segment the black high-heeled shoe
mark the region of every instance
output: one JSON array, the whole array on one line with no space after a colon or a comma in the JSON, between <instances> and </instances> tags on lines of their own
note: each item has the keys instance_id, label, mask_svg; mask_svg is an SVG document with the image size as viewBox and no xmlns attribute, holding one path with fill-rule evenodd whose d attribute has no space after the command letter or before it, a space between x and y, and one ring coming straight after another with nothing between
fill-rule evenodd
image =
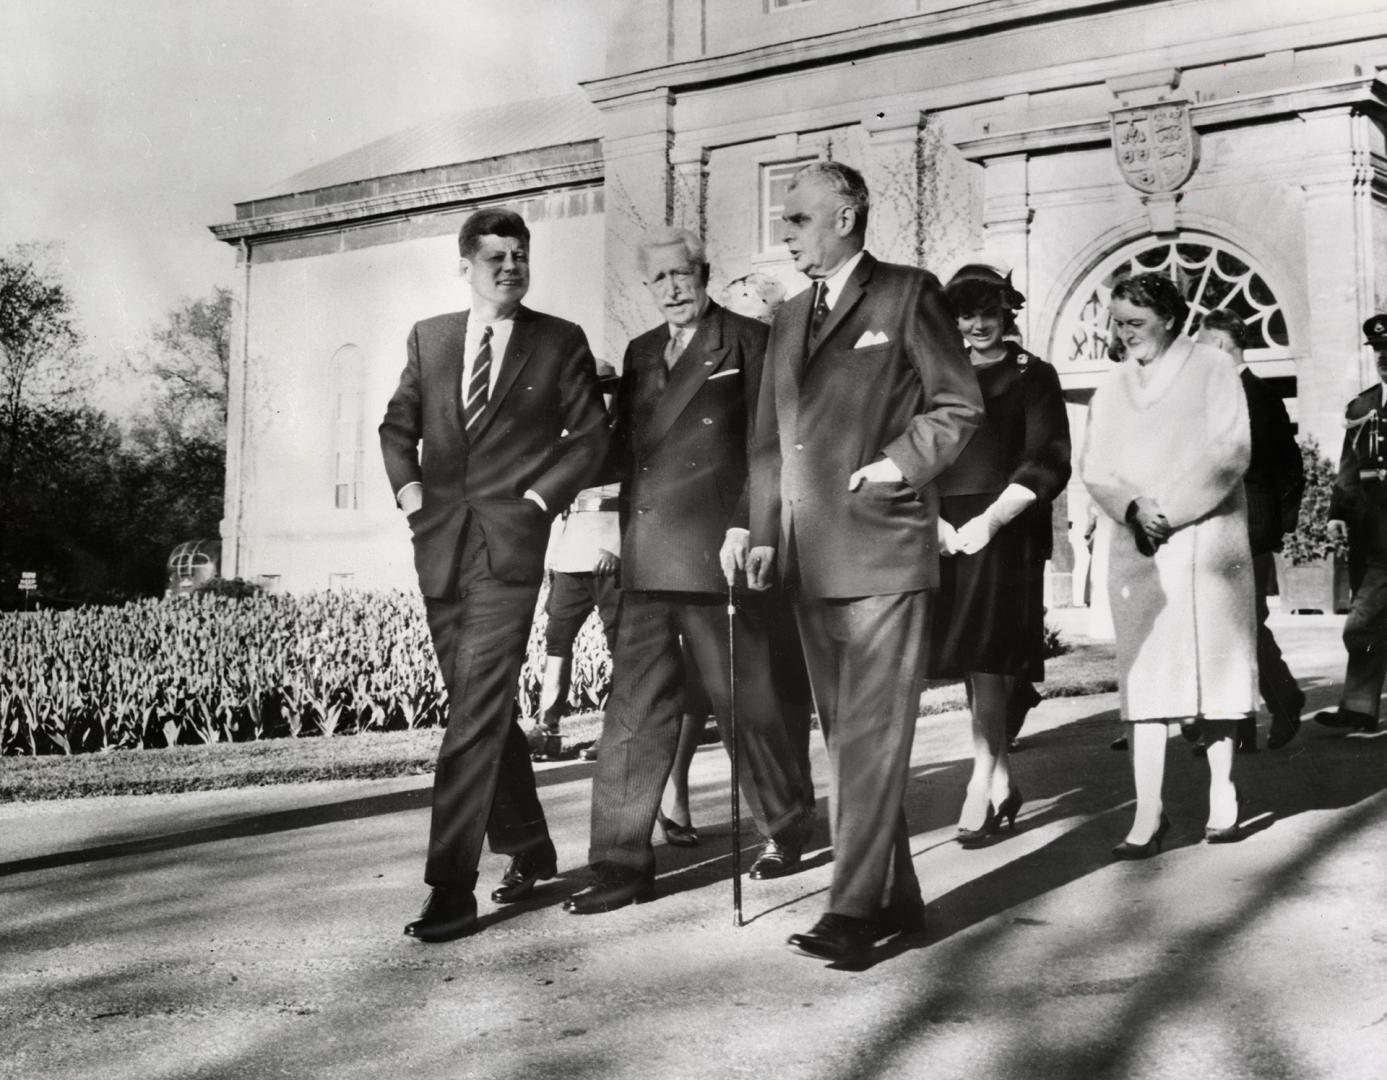
<instances>
[{"instance_id":1,"label":"black high-heeled shoe","mask_svg":"<svg viewBox=\"0 0 1387 1080\"><path fill-rule=\"evenodd\" d=\"M999 832L1000 828L998 812L989 801L983 824L979 828L973 829L958 825L955 840L964 847L977 846Z\"/></svg>"},{"instance_id":2,"label":"black high-heeled shoe","mask_svg":"<svg viewBox=\"0 0 1387 1080\"><path fill-rule=\"evenodd\" d=\"M1120 860L1137 860L1149 858L1161 852L1164 837L1170 827L1170 821L1163 811L1157 828L1149 840L1142 844L1136 844L1124 840L1112 849L1113 858Z\"/></svg>"},{"instance_id":3,"label":"black high-heeled shoe","mask_svg":"<svg viewBox=\"0 0 1387 1080\"><path fill-rule=\"evenodd\" d=\"M1019 787L1013 785L1008 795L997 807L998 830L1000 831L1001 822L1005 820L1012 833L1016 832L1015 819L1024 800Z\"/></svg>"},{"instance_id":4,"label":"black high-heeled shoe","mask_svg":"<svg viewBox=\"0 0 1387 1080\"><path fill-rule=\"evenodd\" d=\"M660 810L657 816L657 820L667 844L679 847L697 847L700 843L700 837L696 829L691 822L686 826L675 822L669 818Z\"/></svg>"},{"instance_id":5,"label":"black high-heeled shoe","mask_svg":"<svg viewBox=\"0 0 1387 1080\"><path fill-rule=\"evenodd\" d=\"M1240 792L1235 783L1234 788L1236 809L1234 822L1231 826L1220 828L1206 826L1205 835L1206 843L1215 844L1236 842L1241 836L1240 822L1242 807Z\"/></svg>"}]
</instances>

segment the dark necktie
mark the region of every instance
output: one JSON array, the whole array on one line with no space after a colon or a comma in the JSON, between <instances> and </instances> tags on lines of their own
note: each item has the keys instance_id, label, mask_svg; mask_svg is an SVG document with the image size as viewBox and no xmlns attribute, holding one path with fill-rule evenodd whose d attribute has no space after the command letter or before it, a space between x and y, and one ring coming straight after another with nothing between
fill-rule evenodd
<instances>
[{"instance_id":1,"label":"dark necktie","mask_svg":"<svg viewBox=\"0 0 1387 1080\"><path fill-rule=\"evenodd\" d=\"M653 393L657 396L662 394L667 385L669 375L685 348L685 341L682 333L675 331L670 334L663 353L664 364L652 369L651 388Z\"/></svg>"},{"instance_id":2,"label":"dark necktie","mask_svg":"<svg viewBox=\"0 0 1387 1080\"><path fill-rule=\"evenodd\" d=\"M815 282L815 295L810 326L810 342L816 342L829 315L830 311L827 301L827 287L824 281Z\"/></svg>"},{"instance_id":3,"label":"dark necktie","mask_svg":"<svg viewBox=\"0 0 1387 1080\"><path fill-rule=\"evenodd\" d=\"M470 431L476 421L485 409L489 401L491 361L492 357L491 342L493 331L492 326L487 326L483 332L481 343L474 361L472 375L464 399L465 428Z\"/></svg>"},{"instance_id":4,"label":"dark necktie","mask_svg":"<svg viewBox=\"0 0 1387 1080\"><path fill-rule=\"evenodd\" d=\"M676 330L671 336L666 346L664 354L665 363L668 370L672 370L684 350L686 344L682 333Z\"/></svg>"}]
</instances>

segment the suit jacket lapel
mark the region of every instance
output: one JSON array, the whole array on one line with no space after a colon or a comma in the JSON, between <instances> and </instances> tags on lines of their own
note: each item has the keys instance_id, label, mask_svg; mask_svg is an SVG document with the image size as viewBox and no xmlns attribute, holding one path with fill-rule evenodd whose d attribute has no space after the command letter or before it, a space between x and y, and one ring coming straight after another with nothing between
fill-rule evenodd
<instances>
[{"instance_id":1,"label":"suit jacket lapel","mask_svg":"<svg viewBox=\"0 0 1387 1080\"><path fill-rule=\"evenodd\" d=\"M776 314L771 344L766 362L772 366L771 376L774 381L777 420L782 447L794 442L797 429L799 390L804 367L811 312L812 288L786 301Z\"/></svg>"},{"instance_id":2,"label":"suit jacket lapel","mask_svg":"<svg viewBox=\"0 0 1387 1080\"><path fill-rule=\"evenodd\" d=\"M720 368L730 348L723 343L723 309L711 302L695 333L669 375L666 387L651 416L646 442L651 445L662 439L708 377ZM662 354L656 362L664 364Z\"/></svg>"},{"instance_id":3,"label":"suit jacket lapel","mask_svg":"<svg viewBox=\"0 0 1387 1080\"><path fill-rule=\"evenodd\" d=\"M861 298L869 284L876 261L870 254L864 252L862 258L854 269L832 309L817 339L811 343L809 350L809 358L813 358L825 342L827 342Z\"/></svg>"},{"instance_id":4,"label":"suit jacket lapel","mask_svg":"<svg viewBox=\"0 0 1387 1080\"><path fill-rule=\"evenodd\" d=\"M785 333L776 335L776 348L777 370L787 373L791 384L797 388L800 382L809 342L813 287L784 302L776 320L784 325Z\"/></svg>"},{"instance_id":5,"label":"suit jacket lapel","mask_svg":"<svg viewBox=\"0 0 1387 1080\"><path fill-rule=\"evenodd\" d=\"M465 370L466 328L470 312L464 310L454 332L449 334L443 344L446 377L453 404L453 415L456 420L458 431L465 435L465 416L463 406L463 390L462 381Z\"/></svg>"},{"instance_id":6,"label":"suit jacket lapel","mask_svg":"<svg viewBox=\"0 0 1387 1080\"><path fill-rule=\"evenodd\" d=\"M531 312L522 306L516 312L510 338L502 361L499 375L487 405L470 436L473 442L481 437L499 411L507 394L513 386L534 350L531 338Z\"/></svg>"}]
</instances>

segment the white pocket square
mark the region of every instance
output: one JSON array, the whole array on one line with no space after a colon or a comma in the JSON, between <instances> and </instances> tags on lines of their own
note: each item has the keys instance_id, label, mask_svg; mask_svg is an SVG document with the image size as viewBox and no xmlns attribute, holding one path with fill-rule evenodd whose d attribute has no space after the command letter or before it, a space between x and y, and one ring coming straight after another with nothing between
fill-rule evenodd
<instances>
[{"instance_id":1,"label":"white pocket square","mask_svg":"<svg viewBox=\"0 0 1387 1080\"><path fill-rule=\"evenodd\" d=\"M854 347L856 349L860 349L888 343L889 339L884 332L866 332L859 338Z\"/></svg>"},{"instance_id":2,"label":"white pocket square","mask_svg":"<svg viewBox=\"0 0 1387 1080\"><path fill-rule=\"evenodd\" d=\"M721 378L741 373L741 369L728 369L712 375L708 377L708 381L712 381Z\"/></svg>"}]
</instances>

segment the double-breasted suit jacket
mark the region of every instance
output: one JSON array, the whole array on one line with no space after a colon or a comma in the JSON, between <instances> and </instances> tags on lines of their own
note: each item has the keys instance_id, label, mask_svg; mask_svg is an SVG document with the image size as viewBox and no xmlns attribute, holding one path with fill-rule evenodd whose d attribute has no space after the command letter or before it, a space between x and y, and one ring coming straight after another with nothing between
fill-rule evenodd
<instances>
[{"instance_id":1,"label":"double-breasted suit jacket","mask_svg":"<svg viewBox=\"0 0 1387 1080\"><path fill-rule=\"evenodd\" d=\"M395 493L412 481L422 483L423 506L410 519L420 589L426 597L445 597L455 579L459 540L469 515L474 515L485 537L492 576L505 582L541 582L551 517L563 510L600 469L608 441L606 415L596 381L595 363L580 326L521 306L487 408L471 433L465 430L460 399L468 312L443 314L417 323L409 336L407 363L379 430L387 474ZM531 489L545 501L548 514L523 495Z\"/></svg>"},{"instance_id":2,"label":"double-breasted suit jacket","mask_svg":"<svg viewBox=\"0 0 1387 1080\"><path fill-rule=\"evenodd\" d=\"M431 635L449 698L448 721L436 768L426 880L430 885L472 889L484 837L499 853L516 854L550 844L526 743L512 710L542 574L551 521L594 476L605 455L609 434L593 358L579 326L521 307L517 310L489 403L469 433L461 407L468 312L441 315L416 324L408 339L407 362L379 429L386 471L396 495L408 483L422 484L422 506L410 516L415 562ZM526 490L540 495L548 511L524 496Z\"/></svg>"},{"instance_id":3,"label":"double-breasted suit jacket","mask_svg":"<svg viewBox=\"0 0 1387 1080\"><path fill-rule=\"evenodd\" d=\"M931 481L953 462L982 418L981 396L937 279L924 270L879 262L865 253L841 293L818 337L808 348L811 296L807 289L780 308L771 332L754 441L751 528L753 545L776 545L782 571L805 597L848 597L889 594L936 587L939 581L937 534L938 499ZM864 483L855 493L847 491L850 474L886 455L903 471L903 483Z\"/></svg>"},{"instance_id":4,"label":"double-breasted suit jacket","mask_svg":"<svg viewBox=\"0 0 1387 1080\"><path fill-rule=\"evenodd\" d=\"M664 359L671 332L664 324L632 340L624 356L607 476L622 481L622 608L593 794L590 861L594 867L614 863L641 874L653 873L654 853L649 840L678 740L684 678L681 638L693 658L725 743L735 736L743 765L741 786L760 831L771 838L796 828L813 797L805 763L807 739L793 740L778 699L767 622L771 610L763 597L743 597L735 617L737 724L732 723L729 683L733 671L724 606L727 588L718 557L728 526L740 523L745 507L748 420L760 382L767 328L710 302L672 370Z\"/></svg>"},{"instance_id":5,"label":"double-breasted suit jacket","mask_svg":"<svg viewBox=\"0 0 1387 1080\"><path fill-rule=\"evenodd\" d=\"M677 364L666 376L664 351L670 338L668 327L660 326L635 338L627 348L617 400L611 454L621 481L622 583L624 589L723 594L726 587L718 556L727 528L733 523L747 484L747 427L759 387L768 329L765 325L711 304Z\"/></svg>"}]
</instances>

